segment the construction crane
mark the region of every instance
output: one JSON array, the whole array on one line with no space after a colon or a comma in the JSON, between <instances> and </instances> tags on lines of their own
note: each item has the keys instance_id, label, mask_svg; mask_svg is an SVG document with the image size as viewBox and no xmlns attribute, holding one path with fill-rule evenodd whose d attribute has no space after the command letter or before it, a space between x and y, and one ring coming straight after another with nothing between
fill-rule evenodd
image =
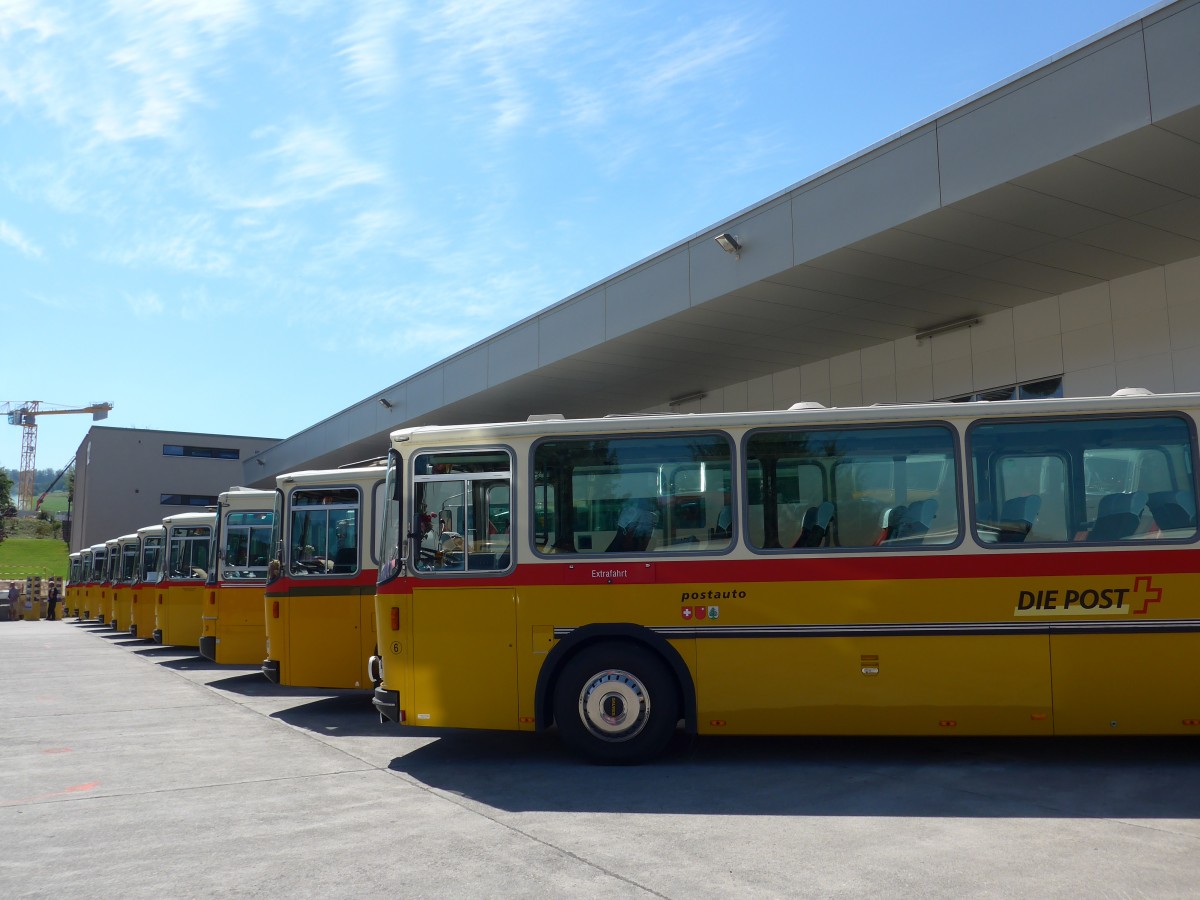
<instances>
[{"instance_id":1,"label":"construction crane","mask_svg":"<svg viewBox=\"0 0 1200 900\"><path fill-rule=\"evenodd\" d=\"M95 421L105 419L113 406L112 402L94 403L86 407L66 408L42 408L44 401L9 401L0 408L0 412L7 413L8 423L22 427L22 448L18 482L18 512L34 511L34 485L36 472L37 421L41 416L90 413Z\"/></svg>"}]
</instances>

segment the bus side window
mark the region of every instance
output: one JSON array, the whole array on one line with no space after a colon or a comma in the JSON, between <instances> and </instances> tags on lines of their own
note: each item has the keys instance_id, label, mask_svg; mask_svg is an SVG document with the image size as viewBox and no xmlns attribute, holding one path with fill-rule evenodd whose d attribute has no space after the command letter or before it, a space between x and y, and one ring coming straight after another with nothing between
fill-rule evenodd
<instances>
[{"instance_id":1,"label":"bus side window","mask_svg":"<svg viewBox=\"0 0 1200 900\"><path fill-rule=\"evenodd\" d=\"M967 431L975 482L976 535L983 544L1093 543L1195 538L1195 487L1191 463L1194 451L1189 423L1178 415L1162 414L1154 416L1107 416L1101 419L1074 417L981 421Z\"/></svg>"}]
</instances>

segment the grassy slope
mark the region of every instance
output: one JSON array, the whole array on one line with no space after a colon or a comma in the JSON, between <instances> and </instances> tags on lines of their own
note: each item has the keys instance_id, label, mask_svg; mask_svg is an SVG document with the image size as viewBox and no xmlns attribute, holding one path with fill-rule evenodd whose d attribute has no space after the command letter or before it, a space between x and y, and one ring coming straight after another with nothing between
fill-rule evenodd
<instances>
[{"instance_id":1,"label":"grassy slope","mask_svg":"<svg viewBox=\"0 0 1200 900\"><path fill-rule=\"evenodd\" d=\"M0 544L0 582L35 575L46 577L52 575L66 577L68 569L68 546L60 540L49 540L26 538L9 538Z\"/></svg>"}]
</instances>

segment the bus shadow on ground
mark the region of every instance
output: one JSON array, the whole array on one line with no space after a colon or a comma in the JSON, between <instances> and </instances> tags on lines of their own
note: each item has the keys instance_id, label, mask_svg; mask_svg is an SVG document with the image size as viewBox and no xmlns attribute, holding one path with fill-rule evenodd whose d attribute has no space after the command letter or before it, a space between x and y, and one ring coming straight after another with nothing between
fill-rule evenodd
<instances>
[{"instance_id":1,"label":"bus shadow on ground","mask_svg":"<svg viewBox=\"0 0 1200 900\"><path fill-rule=\"evenodd\" d=\"M393 760L389 767L429 785L507 811L691 813L745 815L883 817L1200 819L1200 776L1195 738L772 738L677 737L670 753L652 764L632 767L592 765L561 750L553 732L538 735L443 732L441 738Z\"/></svg>"},{"instance_id":2,"label":"bus shadow on ground","mask_svg":"<svg viewBox=\"0 0 1200 900\"><path fill-rule=\"evenodd\" d=\"M166 645L153 644L141 649L137 649L130 651L135 654L151 658L171 656L198 656L198 651L194 648L179 647Z\"/></svg>"},{"instance_id":3,"label":"bus shadow on ground","mask_svg":"<svg viewBox=\"0 0 1200 900\"><path fill-rule=\"evenodd\" d=\"M204 657L197 654L158 662L161 667L176 670L222 670L222 666Z\"/></svg>"},{"instance_id":4,"label":"bus shadow on ground","mask_svg":"<svg viewBox=\"0 0 1200 900\"><path fill-rule=\"evenodd\" d=\"M293 688L289 685L277 684L263 674L263 669L256 666L247 671L244 667L227 677L207 683L209 687L247 697L311 697L315 694L325 696L340 696L344 691L320 688ZM216 666L223 669L229 666Z\"/></svg>"},{"instance_id":5,"label":"bus shadow on ground","mask_svg":"<svg viewBox=\"0 0 1200 900\"><path fill-rule=\"evenodd\" d=\"M371 693L364 691L340 691L320 698L272 713L269 717L296 727L326 736L377 736L384 732L376 711L371 702ZM311 696L313 689L299 688L293 689Z\"/></svg>"}]
</instances>

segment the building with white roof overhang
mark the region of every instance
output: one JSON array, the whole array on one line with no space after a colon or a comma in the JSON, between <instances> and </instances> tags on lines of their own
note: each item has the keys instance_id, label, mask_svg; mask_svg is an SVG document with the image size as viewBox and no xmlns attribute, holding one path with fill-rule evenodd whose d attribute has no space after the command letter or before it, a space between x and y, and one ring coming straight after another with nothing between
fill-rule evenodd
<instances>
[{"instance_id":1,"label":"building with white roof overhang","mask_svg":"<svg viewBox=\"0 0 1200 900\"><path fill-rule=\"evenodd\" d=\"M391 430L409 425L504 421L552 411L572 417L636 411L724 411L784 408L802 399L840 406L953 398L1033 383L1059 384L1065 396L1104 395L1126 385L1166 391L1200 388L1200 0L1163 3L889 138L311 426L244 463L244 484L270 487L281 472L343 464L384 454ZM732 234L741 250L729 253L713 238Z\"/></svg>"}]
</instances>

